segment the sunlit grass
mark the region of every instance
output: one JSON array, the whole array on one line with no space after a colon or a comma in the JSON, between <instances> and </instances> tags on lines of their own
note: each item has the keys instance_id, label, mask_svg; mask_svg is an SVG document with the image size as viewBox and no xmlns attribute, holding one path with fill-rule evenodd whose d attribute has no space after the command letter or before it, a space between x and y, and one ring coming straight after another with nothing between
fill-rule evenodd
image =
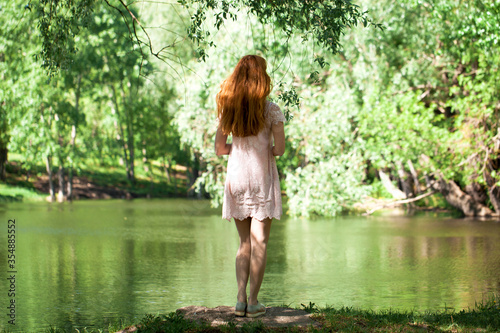
<instances>
[{"instance_id":1,"label":"sunlit grass","mask_svg":"<svg viewBox=\"0 0 500 333\"><path fill-rule=\"evenodd\" d=\"M316 318L323 323L323 328L328 330L342 332L416 332L420 331L443 332L500 332L500 309L499 305L500 297L494 295L489 298L476 304L474 308L464 309L460 311L451 310L419 312L411 311L402 311L395 309L375 311L358 309L350 307L343 307L338 309L332 308L327 308L319 310L315 313Z\"/></svg>"},{"instance_id":2,"label":"sunlit grass","mask_svg":"<svg viewBox=\"0 0 500 333\"><path fill-rule=\"evenodd\" d=\"M41 201L45 200L46 195L37 192L36 190L24 187L15 186L4 184L0 184L0 202L4 202L27 201Z\"/></svg>"},{"instance_id":3,"label":"sunlit grass","mask_svg":"<svg viewBox=\"0 0 500 333\"><path fill-rule=\"evenodd\" d=\"M111 188L125 191L132 194L133 197L160 197L185 196L187 183L186 170L181 166L175 167L177 177L171 174L170 180L163 167L159 162L146 165L138 161L135 167L135 183L128 180L124 166L114 165L104 166L82 163L83 167L72 171L75 182L78 177L84 182L89 182L104 189ZM28 170L24 169L22 160L16 160L10 155L12 164L7 164L7 184L3 185L0 184L0 202L6 202L34 200L38 201L43 200L48 196L48 193L38 193L34 187L34 183L41 177L45 177L45 182L47 178L45 166L41 164L35 166L31 166L29 171L30 177L27 176ZM56 168L53 169L54 175L53 181L57 191ZM68 176L66 171L66 181Z\"/></svg>"}]
</instances>

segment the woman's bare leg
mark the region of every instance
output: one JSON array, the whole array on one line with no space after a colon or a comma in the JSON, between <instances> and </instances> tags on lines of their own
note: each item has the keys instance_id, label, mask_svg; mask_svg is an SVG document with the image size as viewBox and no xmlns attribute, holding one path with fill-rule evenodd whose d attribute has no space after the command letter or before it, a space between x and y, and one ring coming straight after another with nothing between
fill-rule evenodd
<instances>
[{"instance_id":1,"label":"woman's bare leg","mask_svg":"<svg viewBox=\"0 0 500 333\"><path fill-rule=\"evenodd\" d=\"M267 257L267 245L269 238L272 219L266 219L262 221L252 218L250 226L251 257L250 262L250 292L248 300L248 305L256 305L258 302L257 297L263 280Z\"/></svg>"},{"instance_id":2,"label":"woman's bare leg","mask_svg":"<svg viewBox=\"0 0 500 333\"><path fill-rule=\"evenodd\" d=\"M250 269L251 247L251 239L250 235L251 225L251 218L248 218L244 220L239 220L235 219L235 223L238 231L240 240L240 245L236 257L236 274L238 289L237 301L245 303L247 302L247 295L246 291L247 285L249 278Z\"/></svg>"}]
</instances>

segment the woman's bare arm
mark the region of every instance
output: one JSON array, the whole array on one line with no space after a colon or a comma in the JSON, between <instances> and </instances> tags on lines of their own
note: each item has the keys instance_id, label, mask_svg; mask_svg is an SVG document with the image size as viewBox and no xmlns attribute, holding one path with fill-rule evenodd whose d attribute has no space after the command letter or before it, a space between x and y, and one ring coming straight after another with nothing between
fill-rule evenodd
<instances>
[{"instance_id":1,"label":"woman's bare arm","mask_svg":"<svg viewBox=\"0 0 500 333\"><path fill-rule=\"evenodd\" d=\"M272 149L273 156L281 156L284 154L285 148L285 140L284 127L284 123L282 122L277 123L279 124L274 124L272 125L272 129L274 140L274 145Z\"/></svg>"},{"instance_id":2,"label":"woman's bare arm","mask_svg":"<svg viewBox=\"0 0 500 333\"><path fill-rule=\"evenodd\" d=\"M228 136L222 133L222 131L220 127L218 127L215 140L215 152L217 156L224 155L229 155L229 154L231 150L231 144L227 144L227 138Z\"/></svg>"}]
</instances>

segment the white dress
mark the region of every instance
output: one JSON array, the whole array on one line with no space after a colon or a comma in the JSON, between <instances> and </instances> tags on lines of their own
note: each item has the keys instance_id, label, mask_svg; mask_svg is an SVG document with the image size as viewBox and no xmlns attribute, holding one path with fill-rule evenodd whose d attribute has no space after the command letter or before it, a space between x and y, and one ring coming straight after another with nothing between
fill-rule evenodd
<instances>
[{"instance_id":1,"label":"white dress","mask_svg":"<svg viewBox=\"0 0 500 333\"><path fill-rule=\"evenodd\" d=\"M244 137L233 137L232 146L228 160L226 181L225 182L222 218L229 220L233 218L242 220L248 217L253 217L259 220L270 218L280 219L282 214L282 204L279 178L275 158L272 153L273 137L271 126L280 122L284 122L285 118L278 105L267 101L264 109L265 126L257 135Z\"/></svg>"}]
</instances>

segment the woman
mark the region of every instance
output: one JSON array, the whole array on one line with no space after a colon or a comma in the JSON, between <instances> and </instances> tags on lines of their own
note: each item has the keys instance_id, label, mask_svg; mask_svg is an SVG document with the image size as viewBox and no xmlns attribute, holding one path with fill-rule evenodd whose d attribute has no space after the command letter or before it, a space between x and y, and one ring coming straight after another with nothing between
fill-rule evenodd
<instances>
[{"instance_id":1,"label":"woman","mask_svg":"<svg viewBox=\"0 0 500 333\"><path fill-rule=\"evenodd\" d=\"M282 156L285 150L284 116L277 105L266 100L271 90L270 78L266 71L266 60L256 55L247 55L240 60L231 75L222 83L220 92L217 94L218 126L215 142L216 155L229 155L225 185L222 217L228 220L234 219L239 234L240 244L236 258L236 272L238 291L235 315L240 316L255 317L265 314L265 306L258 302L257 298L264 275L267 253L267 247L272 219L280 219L282 212L281 194L275 156ZM247 284L250 280L250 291L247 299ZM227 143L228 135L232 135L232 143Z\"/></svg>"}]
</instances>

